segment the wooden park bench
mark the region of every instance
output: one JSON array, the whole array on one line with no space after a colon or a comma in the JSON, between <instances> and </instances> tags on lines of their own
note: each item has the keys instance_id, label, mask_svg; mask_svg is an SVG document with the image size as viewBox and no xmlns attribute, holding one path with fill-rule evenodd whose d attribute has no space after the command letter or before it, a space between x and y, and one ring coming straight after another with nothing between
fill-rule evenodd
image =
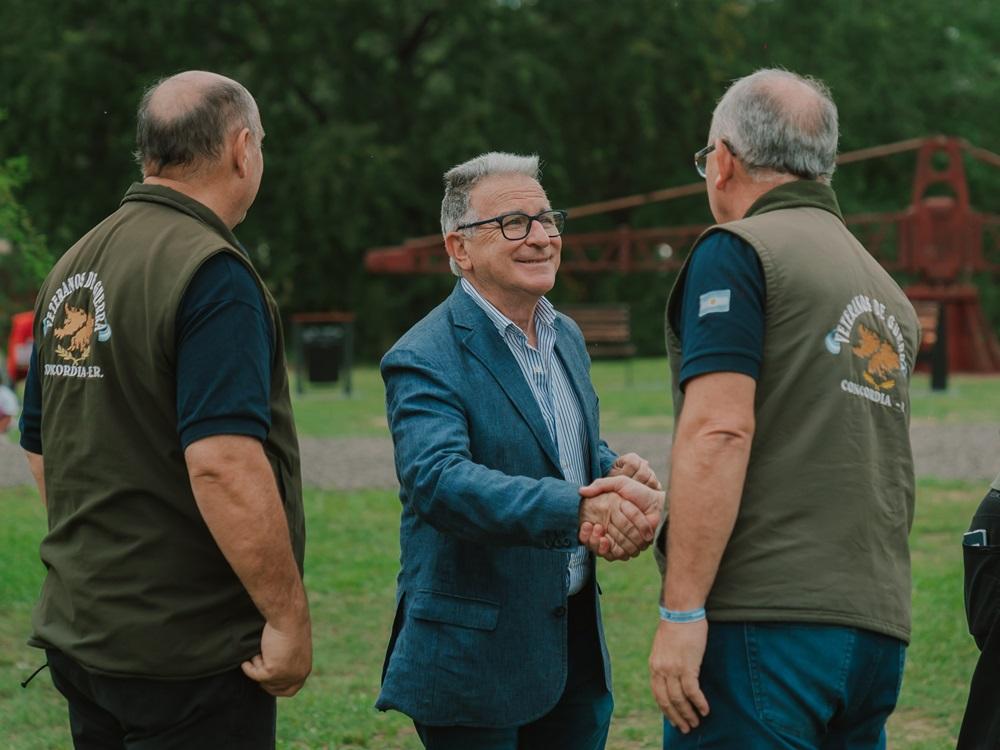
<instances>
[{"instance_id":1,"label":"wooden park bench","mask_svg":"<svg viewBox=\"0 0 1000 750\"><path fill-rule=\"evenodd\" d=\"M588 352L592 359L607 358L631 359L636 353L636 348L631 339L630 314L629 306L624 304L595 304L593 305L577 305L559 306L559 311L571 317L579 326L584 337ZM631 364L629 361L626 371L626 382L631 385Z\"/></svg>"}]
</instances>

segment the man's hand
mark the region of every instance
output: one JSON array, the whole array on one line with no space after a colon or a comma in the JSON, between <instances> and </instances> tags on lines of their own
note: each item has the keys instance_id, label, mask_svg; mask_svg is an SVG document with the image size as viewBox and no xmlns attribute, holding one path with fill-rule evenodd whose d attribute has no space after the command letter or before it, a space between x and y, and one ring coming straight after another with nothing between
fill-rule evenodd
<instances>
[{"instance_id":1,"label":"man's hand","mask_svg":"<svg viewBox=\"0 0 1000 750\"><path fill-rule=\"evenodd\" d=\"M708 628L707 620L685 623L672 623L661 620L654 639L649 661L651 689L658 704L671 724L685 734L700 724L700 718L709 715L709 705L700 688L698 678L706 647Z\"/></svg>"},{"instance_id":2,"label":"man's hand","mask_svg":"<svg viewBox=\"0 0 1000 750\"><path fill-rule=\"evenodd\" d=\"M629 477L655 490L661 490L662 486L652 469L648 461L635 453L629 453L618 456L607 475L609 477L622 476Z\"/></svg>"},{"instance_id":3,"label":"man's hand","mask_svg":"<svg viewBox=\"0 0 1000 750\"><path fill-rule=\"evenodd\" d=\"M645 515L632 503L624 499L614 491L602 492L598 490L585 493L589 488L581 488L580 520L581 524L579 540L592 551L609 559L628 559L636 556L649 545L655 530L655 524L651 526Z\"/></svg>"},{"instance_id":4,"label":"man's hand","mask_svg":"<svg viewBox=\"0 0 1000 750\"><path fill-rule=\"evenodd\" d=\"M627 518L630 527L643 531L641 539L631 538L632 546L622 542L622 530L609 525L613 520L605 521L584 516L581 505L581 524L579 536L581 542L595 553L610 561L630 559L650 545L660 518L665 498L665 493L623 475L599 479L580 490L582 497L586 498L608 493L619 498L619 512Z\"/></svg>"},{"instance_id":5,"label":"man's hand","mask_svg":"<svg viewBox=\"0 0 1000 750\"><path fill-rule=\"evenodd\" d=\"M261 652L241 665L244 673L251 679L259 683L264 690L273 696L286 697L293 696L300 690L311 670L312 660L311 627L307 613L305 622L296 624L283 631L266 622L261 638Z\"/></svg>"}]
</instances>

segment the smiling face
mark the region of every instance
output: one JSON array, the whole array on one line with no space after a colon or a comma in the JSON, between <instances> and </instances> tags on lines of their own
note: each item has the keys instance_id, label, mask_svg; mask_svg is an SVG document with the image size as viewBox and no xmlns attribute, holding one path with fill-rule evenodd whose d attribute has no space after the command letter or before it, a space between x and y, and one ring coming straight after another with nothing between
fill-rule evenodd
<instances>
[{"instance_id":1,"label":"smiling face","mask_svg":"<svg viewBox=\"0 0 1000 750\"><path fill-rule=\"evenodd\" d=\"M485 224L473 229L469 236L459 232L452 232L449 250L467 278L487 300L513 320L529 316L538 300L553 287L560 261L561 237L549 237L537 221L532 221L527 237L519 240L509 240L504 237L498 223ZM471 206L478 220L513 212L521 212L530 216L551 208L544 191L536 180L521 174L506 174L486 177L475 186L470 195Z\"/></svg>"}]
</instances>

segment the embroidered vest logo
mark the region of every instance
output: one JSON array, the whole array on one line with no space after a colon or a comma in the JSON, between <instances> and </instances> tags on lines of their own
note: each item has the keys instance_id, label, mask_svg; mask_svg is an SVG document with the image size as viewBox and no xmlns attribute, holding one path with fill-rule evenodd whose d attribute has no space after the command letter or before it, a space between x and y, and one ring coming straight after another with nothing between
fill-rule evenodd
<instances>
[{"instance_id":1,"label":"embroidered vest logo","mask_svg":"<svg viewBox=\"0 0 1000 750\"><path fill-rule=\"evenodd\" d=\"M866 368L862 375L866 382L880 390L889 390L895 387L895 376L900 370L901 361L899 355L890 344L879 337L877 333L862 324L858 324L860 343L852 348L853 355L867 361Z\"/></svg>"},{"instance_id":2,"label":"embroidered vest logo","mask_svg":"<svg viewBox=\"0 0 1000 750\"><path fill-rule=\"evenodd\" d=\"M860 294L853 297L843 311L836 327L825 336L824 343L828 353L839 355L843 344L849 345L852 354L865 365L860 374L863 382L846 379L841 380L840 386L842 391L878 404L903 410L904 402L895 398L898 379L908 376L906 361L904 337L898 321L894 315L887 313L886 305L867 295ZM888 328L889 338L883 338L876 328ZM859 321L864 315L868 325Z\"/></svg>"},{"instance_id":3,"label":"embroidered vest logo","mask_svg":"<svg viewBox=\"0 0 1000 750\"><path fill-rule=\"evenodd\" d=\"M104 378L99 366L85 364L91 357L94 340L102 344L111 339L111 329L107 322L107 312L104 288L95 271L75 274L62 282L50 298L42 324L43 336L47 339L51 339L52 353L62 362L58 364L46 363L42 375L59 377ZM75 298L72 305L69 300L71 294Z\"/></svg>"},{"instance_id":4,"label":"embroidered vest logo","mask_svg":"<svg viewBox=\"0 0 1000 750\"><path fill-rule=\"evenodd\" d=\"M93 314L82 308L72 307L65 302L63 322L61 326L54 330L54 337L58 340L64 341L62 345L56 344L55 353L62 359L76 365L81 364L89 355L95 320Z\"/></svg>"}]
</instances>

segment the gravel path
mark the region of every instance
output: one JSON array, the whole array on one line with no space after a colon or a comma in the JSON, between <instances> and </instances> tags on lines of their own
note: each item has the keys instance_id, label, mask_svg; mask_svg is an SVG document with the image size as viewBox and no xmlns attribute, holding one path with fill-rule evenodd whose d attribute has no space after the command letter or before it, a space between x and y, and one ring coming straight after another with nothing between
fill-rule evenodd
<instances>
[{"instance_id":1,"label":"gravel path","mask_svg":"<svg viewBox=\"0 0 1000 750\"><path fill-rule=\"evenodd\" d=\"M913 424L911 431L917 476L990 481L1000 470L1000 424L945 424L925 422ZM301 438L303 474L306 485L329 489L396 489L391 440L387 438ZM617 451L633 451L650 459L659 477L666 477L666 457L670 444L670 434L644 433L625 434L613 433L604 436ZM19 447L0 438L0 487L31 483L31 477Z\"/></svg>"}]
</instances>

